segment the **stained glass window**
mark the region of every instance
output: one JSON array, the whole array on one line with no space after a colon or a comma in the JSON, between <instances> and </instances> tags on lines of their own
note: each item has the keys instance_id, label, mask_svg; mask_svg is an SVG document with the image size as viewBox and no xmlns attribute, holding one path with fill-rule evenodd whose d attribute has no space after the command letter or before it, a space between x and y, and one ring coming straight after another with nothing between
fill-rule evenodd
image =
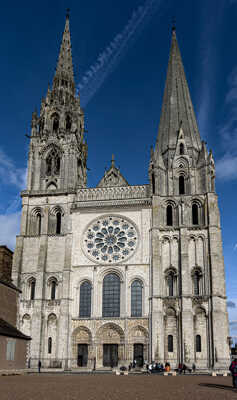
<instances>
[{"instance_id":1,"label":"stained glass window","mask_svg":"<svg viewBox=\"0 0 237 400\"><path fill-rule=\"evenodd\" d=\"M131 286L131 316L134 317L138 317L142 316L142 282L138 279L134 281L133 282Z\"/></svg>"},{"instance_id":2,"label":"stained glass window","mask_svg":"<svg viewBox=\"0 0 237 400\"><path fill-rule=\"evenodd\" d=\"M103 317L119 317L120 315L120 279L117 275L112 273L113 274L110 274L106 275L103 281L103 311L102 313Z\"/></svg>"},{"instance_id":3,"label":"stained glass window","mask_svg":"<svg viewBox=\"0 0 237 400\"><path fill-rule=\"evenodd\" d=\"M90 282L86 281L82 283L80 287L80 299L79 316L84 318L87 317L89 318L91 315L91 286Z\"/></svg>"},{"instance_id":4,"label":"stained glass window","mask_svg":"<svg viewBox=\"0 0 237 400\"><path fill-rule=\"evenodd\" d=\"M123 261L133 254L137 246L138 238L138 234L133 224L123 218L114 216L109 216L100 220L93 221L89 226L85 232L83 246L86 253L93 261L100 262L107 264L112 263L117 263Z\"/></svg>"}]
</instances>

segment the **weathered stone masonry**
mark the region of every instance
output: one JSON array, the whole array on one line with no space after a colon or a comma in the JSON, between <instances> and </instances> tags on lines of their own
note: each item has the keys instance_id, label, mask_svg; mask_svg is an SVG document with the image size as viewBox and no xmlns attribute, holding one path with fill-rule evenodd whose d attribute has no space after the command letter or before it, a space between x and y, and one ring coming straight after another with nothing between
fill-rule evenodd
<instances>
[{"instance_id":1,"label":"weathered stone masonry","mask_svg":"<svg viewBox=\"0 0 237 400\"><path fill-rule=\"evenodd\" d=\"M225 367L229 361L228 336L228 319L226 305L224 266L218 200L215 190L215 166L212 153L207 151L205 142L201 141L174 29L158 135L155 147L151 152L148 185L130 186L117 167L113 158L108 169L96 188L87 188L87 147L84 137L84 115L80 105L80 97L76 96L71 54L69 20L67 16L57 67L53 83L41 105L40 114L33 112L29 153L27 190L22 192L22 214L20 234L17 238L13 269L13 280L22 290L18 325L27 334L32 335L31 356L32 366L40 358L45 366L64 367L103 367L128 364L135 358L139 365L148 360L169 361L173 367L182 362L189 364L195 362L197 367Z\"/></svg>"}]
</instances>

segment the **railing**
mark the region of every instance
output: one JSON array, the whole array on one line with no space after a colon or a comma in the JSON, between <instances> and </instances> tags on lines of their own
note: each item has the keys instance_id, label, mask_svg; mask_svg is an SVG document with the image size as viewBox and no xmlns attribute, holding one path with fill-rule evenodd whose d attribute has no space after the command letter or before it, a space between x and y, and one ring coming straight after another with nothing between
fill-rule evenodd
<instances>
[{"instance_id":1,"label":"railing","mask_svg":"<svg viewBox=\"0 0 237 400\"><path fill-rule=\"evenodd\" d=\"M63 369L63 370L79 368L91 370L97 369L100 364L101 369L101 359L99 363L94 357L90 358L88 357L86 365L78 365L78 358L41 358L41 368L46 369ZM218 371L228 371L231 362L231 358L226 358L217 360L212 368L208 359L191 360L188 362L183 362L186 366L186 374L193 372L198 373L206 373L215 370L218 374ZM180 361L176 359L169 358L164 360L156 360L152 362L163 364L164 369L166 362L170 364L170 370L178 372ZM39 358L29 358L27 365L28 368L32 368L34 369L38 368ZM124 365L124 366L128 367L129 364L133 362L133 360L118 360L118 368ZM148 362L144 361L143 369L145 369Z\"/></svg>"}]
</instances>

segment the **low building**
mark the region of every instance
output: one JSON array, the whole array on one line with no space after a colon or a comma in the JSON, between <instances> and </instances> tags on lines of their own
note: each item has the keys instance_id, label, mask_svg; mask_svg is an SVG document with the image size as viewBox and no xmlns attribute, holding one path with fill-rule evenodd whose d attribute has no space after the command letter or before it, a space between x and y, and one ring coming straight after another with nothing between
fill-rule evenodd
<instances>
[{"instance_id":1,"label":"low building","mask_svg":"<svg viewBox=\"0 0 237 400\"><path fill-rule=\"evenodd\" d=\"M11 273L13 252L5 246L0 246L0 350L0 370L24 369L26 367L28 351L28 345L31 338L25 335L16 328L18 298L21 291L11 282Z\"/></svg>"}]
</instances>

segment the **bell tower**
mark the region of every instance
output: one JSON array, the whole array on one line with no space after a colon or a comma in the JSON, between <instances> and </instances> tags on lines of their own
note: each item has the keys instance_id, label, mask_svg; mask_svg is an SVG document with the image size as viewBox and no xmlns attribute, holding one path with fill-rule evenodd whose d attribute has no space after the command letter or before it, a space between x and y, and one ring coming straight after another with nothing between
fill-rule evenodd
<instances>
[{"instance_id":1,"label":"bell tower","mask_svg":"<svg viewBox=\"0 0 237 400\"><path fill-rule=\"evenodd\" d=\"M195 362L198 366L223 367L228 357L228 317L226 303L224 264L222 252L222 241L218 202L218 197L215 191L215 166L212 152L207 151L206 143L201 140L177 40L175 28L173 28L170 53L158 134L155 148L151 150L151 156L149 169L150 189L152 194L151 263L151 273L150 322L151 326L150 339L151 360L155 359L191 363Z\"/></svg>"},{"instance_id":2,"label":"bell tower","mask_svg":"<svg viewBox=\"0 0 237 400\"><path fill-rule=\"evenodd\" d=\"M80 106L80 98L76 95L72 60L70 30L69 27L69 14L67 14L55 75L53 80L52 89L49 85L46 97L42 99L39 116L35 110L32 115L31 128L31 136L28 167L28 172L27 191L42 190L50 191L57 190L64 191L86 187L87 179L87 146L84 136L84 113Z\"/></svg>"}]
</instances>

